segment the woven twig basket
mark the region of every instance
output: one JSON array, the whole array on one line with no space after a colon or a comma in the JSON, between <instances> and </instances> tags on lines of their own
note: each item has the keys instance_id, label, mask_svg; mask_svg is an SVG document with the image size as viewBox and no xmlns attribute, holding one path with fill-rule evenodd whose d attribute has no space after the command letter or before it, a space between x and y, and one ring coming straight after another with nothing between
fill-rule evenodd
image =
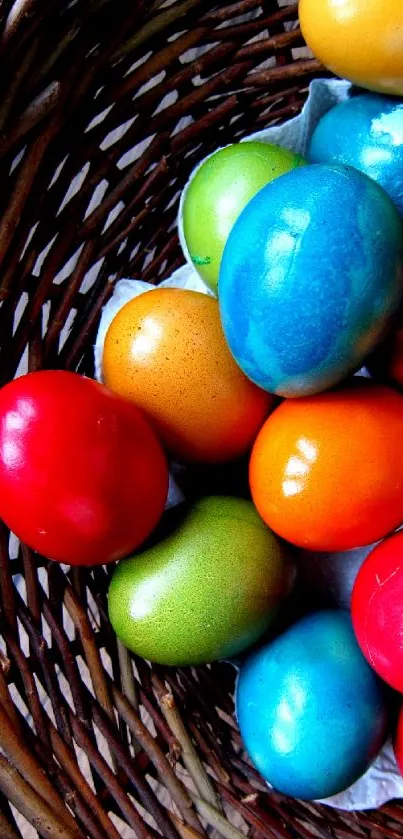
<instances>
[{"instance_id":1,"label":"woven twig basket","mask_svg":"<svg viewBox=\"0 0 403 839\"><path fill-rule=\"evenodd\" d=\"M69 368L92 374L92 343L101 310L119 277L134 276L157 283L183 262L174 225L180 191L195 163L218 146L299 112L310 80L326 71L306 53L297 21L297 6L287 0L216 2L209 0L14 0L1 0L0 195L0 330L1 384L18 373L43 367ZM3 525L0 530L1 637L0 650L0 839L41 836L50 839L117 839L121 837L184 839L252 837L256 839L322 839L401 838L403 808L395 803L374 814L349 814L284 798L269 791L245 757L233 715L234 671L226 664L183 670L152 668L119 648L106 616L106 593L110 571L100 568L71 572L16 546Z\"/></svg>"}]
</instances>

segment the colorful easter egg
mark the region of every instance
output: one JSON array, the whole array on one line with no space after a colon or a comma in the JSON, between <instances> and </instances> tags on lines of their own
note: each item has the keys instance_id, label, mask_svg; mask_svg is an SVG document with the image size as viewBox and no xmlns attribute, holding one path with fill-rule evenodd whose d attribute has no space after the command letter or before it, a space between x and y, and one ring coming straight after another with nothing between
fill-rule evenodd
<instances>
[{"instance_id":1,"label":"colorful easter egg","mask_svg":"<svg viewBox=\"0 0 403 839\"><path fill-rule=\"evenodd\" d=\"M365 173L384 188L397 207L401 216L403 215L403 100L368 93L360 96L355 96L331 109L319 122L312 136L308 153L309 162L325 164L339 163L351 166Z\"/></svg>"},{"instance_id":2,"label":"colorful easter egg","mask_svg":"<svg viewBox=\"0 0 403 839\"><path fill-rule=\"evenodd\" d=\"M381 543L371 552L359 571L353 590L352 605L352 616L355 633L362 651L371 665L381 678L403 694L403 532L399 532Z\"/></svg>"},{"instance_id":3,"label":"colorful easter egg","mask_svg":"<svg viewBox=\"0 0 403 839\"><path fill-rule=\"evenodd\" d=\"M227 346L222 330L217 300L198 292L173 288L161 288L143 294L125 304L112 321L106 336L103 354L103 379L111 390L134 402L145 411L170 451L179 458L189 461L218 462L233 459L248 451L272 404L272 397L252 384L235 363Z\"/></svg>"},{"instance_id":4,"label":"colorful easter egg","mask_svg":"<svg viewBox=\"0 0 403 839\"><path fill-rule=\"evenodd\" d=\"M284 546L263 524L250 501L228 497L208 497L197 502L179 526L161 542L119 564L113 576L109 592L109 616L114 630L125 645L140 656L166 665L183 665L200 663L234 656L255 642L271 625L277 613L280 601L289 590L293 575Z\"/></svg>"},{"instance_id":5,"label":"colorful easter egg","mask_svg":"<svg viewBox=\"0 0 403 839\"><path fill-rule=\"evenodd\" d=\"M168 468L160 443L141 412L134 405L111 393L101 384L72 372L45 370L21 376L0 389L0 515L17 537L38 552L56 561L73 565L96 565L117 561L139 546L152 532L163 512L168 492Z\"/></svg>"},{"instance_id":6,"label":"colorful easter egg","mask_svg":"<svg viewBox=\"0 0 403 839\"><path fill-rule=\"evenodd\" d=\"M259 386L283 396L292 397L316 393L333 386L362 365L363 360L379 342L400 304L403 289L402 268L403 242L401 223L396 209L384 190L359 171L343 166L311 165L288 173L265 187L249 202L232 229L224 251L220 274L220 309L224 331L230 348L241 369Z\"/></svg>"},{"instance_id":7,"label":"colorful easter egg","mask_svg":"<svg viewBox=\"0 0 403 839\"><path fill-rule=\"evenodd\" d=\"M241 211L252 197L265 185L275 178L296 167L305 165L301 156L278 146L257 141L251 141L230 145L221 149L206 159L196 171L185 190L182 204L183 214L183 233L190 256L196 270L207 284L216 292L222 255L229 233Z\"/></svg>"},{"instance_id":8,"label":"colorful easter egg","mask_svg":"<svg viewBox=\"0 0 403 839\"><path fill-rule=\"evenodd\" d=\"M358 86L383 93L395 95L403 95L403 6L400 0L316 0L299 0L299 16L302 31L308 45L322 63L340 77L348 79Z\"/></svg>"},{"instance_id":9,"label":"colorful easter egg","mask_svg":"<svg viewBox=\"0 0 403 839\"><path fill-rule=\"evenodd\" d=\"M345 790L364 773L381 748L386 736L388 722L384 694L380 683L362 655L355 638L348 613L340 611L324 611L304 618L279 637L248 657L241 668L237 686L236 705L239 727L249 756L264 778L279 791L287 795L308 800L325 798Z\"/></svg>"},{"instance_id":10,"label":"colorful easter egg","mask_svg":"<svg viewBox=\"0 0 403 839\"><path fill-rule=\"evenodd\" d=\"M375 542L398 527L403 521L403 396L388 387L376 384L367 379L354 378L351 384L332 392L283 402L268 419L258 435L252 453L250 465L250 483L253 500L261 516L274 531L290 542L313 551L344 551Z\"/></svg>"}]
</instances>

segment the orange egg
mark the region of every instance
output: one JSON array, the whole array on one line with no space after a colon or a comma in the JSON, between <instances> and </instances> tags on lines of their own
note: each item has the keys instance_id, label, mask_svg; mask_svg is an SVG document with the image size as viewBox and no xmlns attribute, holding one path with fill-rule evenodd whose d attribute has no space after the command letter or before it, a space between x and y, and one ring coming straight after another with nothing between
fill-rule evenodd
<instances>
[{"instance_id":1,"label":"orange egg","mask_svg":"<svg viewBox=\"0 0 403 839\"><path fill-rule=\"evenodd\" d=\"M362 87L388 94L403 96L403 0L299 0L299 15L302 31L307 43L317 57L321 61L336 74Z\"/></svg>"},{"instance_id":2,"label":"orange egg","mask_svg":"<svg viewBox=\"0 0 403 839\"><path fill-rule=\"evenodd\" d=\"M403 396L388 387L356 378L352 383L337 391L284 402L268 419L259 433L252 452L250 467L250 483L253 500L261 516L272 529L291 543L315 551L343 551L377 541L403 522Z\"/></svg>"},{"instance_id":3,"label":"orange egg","mask_svg":"<svg viewBox=\"0 0 403 839\"><path fill-rule=\"evenodd\" d=\"M255 386L238 368L227 346L221 326L217 301L207 295L193 291L163 287L143 294L126 304L116 315L107 332L103 354L103 375L105 383L111 390L133 401L146 412L170 451L180 459L203 462L218 462L236 458L250 448L271 406L273 397Z\"/></svg>"}]
</instances>

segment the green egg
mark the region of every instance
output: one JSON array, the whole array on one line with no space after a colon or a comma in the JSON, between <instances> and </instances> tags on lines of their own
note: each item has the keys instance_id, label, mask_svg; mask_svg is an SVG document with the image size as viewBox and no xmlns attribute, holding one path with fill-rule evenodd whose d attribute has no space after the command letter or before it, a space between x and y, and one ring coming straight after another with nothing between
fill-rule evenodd
<instances>
[{"instance_id":1,"label":"green egg","mask_svg":"<svg viewBox=\"0 0 403 839\"><path fill-rule=\"evenodd\" d=\"M235 656L252 644L271 626L280 602L290 588L294 572L283 544L263 523L251 502L241 499L225 497L208 497L196 503L177 529L163 541L136 555L119 563L114 573L109 590L109 617L116 634L129 649L146 659L166 665L181 665L198 664Z\"/></svg>"},{"instance_id":2,"label":"green egg","mask_svg":"<svg viewBox=\"0 0 403 839\"><path fill-rule=\"evenodd\" d=\"M192 178L186 189L183 201L183 233L190 256L197 272L213 291L217 291L220 264L223 252L229 233L242 210L253 196L269 182L290 170L306 164L301 156L278 146L258 141L252 141L231 145L219 150L203 162Z\"/></svg>"}]
</instances>

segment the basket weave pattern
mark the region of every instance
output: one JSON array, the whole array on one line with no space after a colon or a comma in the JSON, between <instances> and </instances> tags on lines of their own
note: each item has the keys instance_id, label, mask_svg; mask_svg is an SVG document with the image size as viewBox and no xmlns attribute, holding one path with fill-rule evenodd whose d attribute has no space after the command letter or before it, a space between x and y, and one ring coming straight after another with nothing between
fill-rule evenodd
<instances>
[{"instance_id":1,"label":"basket weave pattern","mask_svg":"<svg viewBox=\"0 0 403 839\"><path fill-rule=\"evenodd\" d=\"M216 3L205 0L74 0L20 0L0 5L0 171L0 332L1 384L20 372L46 367L75 369L92 375L92 347L100 313L118 278L132 276L157 283L182 263L175 226L180 191L196 162L219 146L299 112L311 79L326 72L304 49L295 3L251 0ZM208 837L266 839L399 839L403 809L395 803L374 814L348 814L284 798L268 790L245 757L233 715L234 673L228 665L172 670L153 667L129 655L117 642L106 617L106 598L110 569L69 570L50 563L15 542L0 524L0 839L41 835L50 839L118 839L122 837L185 839Z\"/></svg>"}]
</instances>

